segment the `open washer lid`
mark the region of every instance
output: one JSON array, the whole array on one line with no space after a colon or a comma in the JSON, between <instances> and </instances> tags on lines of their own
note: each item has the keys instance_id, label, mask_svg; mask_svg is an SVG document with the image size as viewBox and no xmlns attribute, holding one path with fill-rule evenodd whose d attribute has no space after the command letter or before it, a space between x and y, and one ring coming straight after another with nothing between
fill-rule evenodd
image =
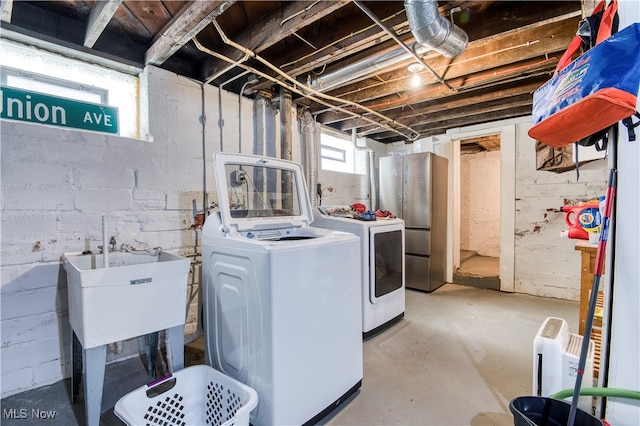
<instances>
[{"instance_id":1,"label":"open washer lid","mask_svg":"<svg viewBox=\"0 0 640 426\"><path fill-rule=\"evenodd\" d=\"M214 156L214 171L219 201L219 206L223 229L227 232L234 227L238 231L262 231L294 227L306 227L313 221L313 217L302 168L299 163L275 158L251 155L216 152Z\"/></svg>"}]
</instances>

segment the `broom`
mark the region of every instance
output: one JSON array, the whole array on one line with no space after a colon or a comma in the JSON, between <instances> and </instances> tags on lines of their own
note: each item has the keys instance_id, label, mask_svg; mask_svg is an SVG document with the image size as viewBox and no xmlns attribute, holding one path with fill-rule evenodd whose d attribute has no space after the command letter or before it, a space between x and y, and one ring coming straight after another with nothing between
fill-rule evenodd
<instances>
[{"instance_id":1,"label":"broom","mask_svg":"<svg viewBox=\"0 0 640 426\"><path fill-rule=\"evenodd\" d=\"M596 254L593 283L589 301L589 307L587 315L577 372L575 385L569 415L568 426L574 426L577 407L586 361L589 350L590 338L596 306L598 289L601 276L604 268L607 238L608 238L609 224L617 183L617 173L616 169L610 169L608 184L606 195L604 211L602 213L602 229L598 243Z\"/></svg>"}]
</instances>

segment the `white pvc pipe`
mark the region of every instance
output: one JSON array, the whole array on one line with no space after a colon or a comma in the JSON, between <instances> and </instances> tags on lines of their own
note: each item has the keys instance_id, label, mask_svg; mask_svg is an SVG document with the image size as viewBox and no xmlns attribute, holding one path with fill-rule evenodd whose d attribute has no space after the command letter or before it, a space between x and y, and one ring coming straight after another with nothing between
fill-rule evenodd
<instances>
[{"instance_id":1,"label":"white pvc pipe","mask_svg":"<svg viewBox=\"0 0 640 426\"><path fill-rule=\"evenodd\" d=\"M102 243L103 265L104 269L109 267L108 259L108 255L109 249L107 237L107 215L102 213ZM117 342L113 342L108 345L109 349L112 353L117 354L121 353L123 349L123 344L122 340Z\"/></svg>"},{"instance_id":2,"label":"white pvc pipe","mask_svg":"<svg viewBox=\"0 0 640 426\"><path fill-rule=\"evenodd\" d=\"M104 268L108 268L108 254L107 231L107 216L106 214L102 214L102 244L103 250L102 248L103 260L103 266Z\"/></svg>"},{"instance_id":3,"label":"white pvc pipe","mask_svg":"<svg viewBox=\"0 0 640 426\"><path fill-rule=\"evenodd\" d=\"M370 203L371 203L370 207L371 211L376 211L377 209L376 181L375 174L375 152L371 149L368 153L368 160L369 169L368 167L369 175L369 181Z\"/></svg>"}]
</instances>

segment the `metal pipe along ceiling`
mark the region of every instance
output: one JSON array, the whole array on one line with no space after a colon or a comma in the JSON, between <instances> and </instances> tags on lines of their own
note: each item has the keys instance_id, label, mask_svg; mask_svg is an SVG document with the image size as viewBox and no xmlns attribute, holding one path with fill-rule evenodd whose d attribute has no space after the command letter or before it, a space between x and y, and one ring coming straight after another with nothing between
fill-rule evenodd
<instances>
[{"instance_id":1,"label":"metal pipe along ceiling","mask_svg":"<svg viewBox=\"0 0 640 426\"><path fill-rule=\"evenodd\" d=\"M404 4L408 19L411 32L417 41L411 48L403 46L362 61L353 64L328 74L317 77L312 80L310 86L319 91L327 91L351 81L370 75L378 71L410 59L414 56L405 50L410 49L417 55L424 55L431 49L447 57L452 58L463 52L468 43L468 36L462 29L452 24L438 12L437 0L405 0ZM353 2L363 9L359 2ZM444 83L441 77L437 76L440 81Z\"/></svg>"},{"instance_id":2,"label":"metal pipe along ceiling","mask_svg":"<svg viewBox=\"0 0 640 426\"><path fill-rule=\"evenodd\" d=\"M414 141L420 134L410 127L383 115L360 104L321 93L306 85L303 90L298 88L301 84L293 78L262 58L254 52L228 39L214 18L212 23L222 38L224 43L236 48L256 59L289 82L289 84L254 68L242 63L238 64L238 67L251 72L298 94L333 109L364 120L389 130L401 136L407 140ZM197 49L212 56L229 63L237 62L213 50L206 48L193 36L192 40ZM363 114L359 114L337 105L330 104L326 101L336 102L342 105L352 106L364 111L378 118L378 121L374 120ZM409 135L391 126L393 124L409 131Z\"/></svg>"}]
</instances>

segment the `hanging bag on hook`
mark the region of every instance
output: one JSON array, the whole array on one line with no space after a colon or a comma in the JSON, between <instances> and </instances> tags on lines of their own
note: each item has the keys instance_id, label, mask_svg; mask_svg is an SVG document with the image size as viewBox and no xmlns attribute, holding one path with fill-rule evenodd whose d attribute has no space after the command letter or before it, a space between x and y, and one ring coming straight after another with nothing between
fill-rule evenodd
<instances>
[{"instance_id":1,"label":"hanging bag on hook","mask_svg":"<svg viewBox=\"0 0 640 426\"><path fill-rule=\"evenodd\" d=\"M560 60L552 79L535 91L533 99L533 125L529 131L529 136L551 146L560 147L589 137L634 114L636 109L637 96L640 83L640 23L634 23L611 36L618 3L614 0L605 8L605 1L600 2L592 15L602 12L595 46L571 62L571 58L580 48L583 42L579 34L575 37Z\"/></svg>"}]
</instances>

